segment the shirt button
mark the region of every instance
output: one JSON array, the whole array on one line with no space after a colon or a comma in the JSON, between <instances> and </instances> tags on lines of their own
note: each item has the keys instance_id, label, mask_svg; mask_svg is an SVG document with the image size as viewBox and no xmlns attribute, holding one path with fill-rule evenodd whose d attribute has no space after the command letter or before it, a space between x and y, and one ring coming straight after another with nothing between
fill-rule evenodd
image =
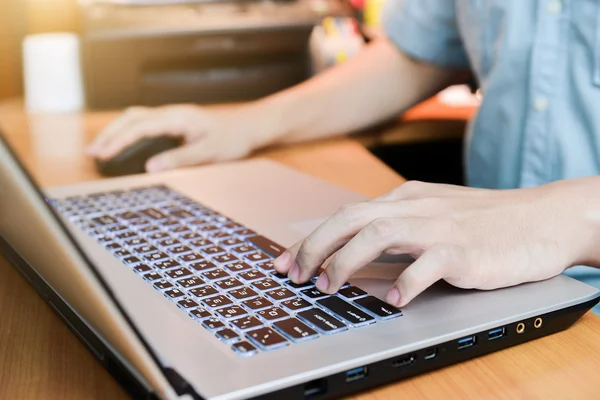
<instances>
[{"instance_id":1,"label":"shirt button","mask_svg":"<svg viewBox=\"0 0 600 400\"><path fill-rule=\"evenodd\" d=\"M541 96L536 97L534 103L534 108L538 111L542 112L546 110L548 107L548 101L545 97Z\"/></svg>"},{"instance_id":2,"label":"shirt button","mask_svg":"<svg viewBox=\"0 0 600 400\"><path fill-rule=\"evenodd\" d=\"M548 11L553 14L557 14L561 12L562 10L562 5L560 0L551 0L548 5Z\"/></svg>"}]
</instances>

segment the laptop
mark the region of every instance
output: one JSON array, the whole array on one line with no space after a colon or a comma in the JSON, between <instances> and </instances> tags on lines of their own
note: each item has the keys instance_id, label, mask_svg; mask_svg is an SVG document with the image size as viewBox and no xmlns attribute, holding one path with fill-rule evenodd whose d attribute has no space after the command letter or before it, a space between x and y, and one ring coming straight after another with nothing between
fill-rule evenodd
<instances>
[{"instance_id":1,"label":"laptop","mask_svg":"<svg viewBox=\"0 0 600 400\"><path fill-rule=\"evenodd\" d=\"M340 291L331 297L316 290L312 281L298 286L273 270L271 260L283 249L303 237L343 204L365 200L362 196L271 161L257 159L171 171L159 174L130 176L42 190L33 181L3 138L0 142L0 240L2 252L133 398L204 399L325 399L342 397L513 346L568 328L600 300L599 290L563 275L544 281L491 291L461 290L439 281L401 310L382 301L395 279L410 260L394 257L380 258L353 276Z\"/></svg>"}]
</instances>

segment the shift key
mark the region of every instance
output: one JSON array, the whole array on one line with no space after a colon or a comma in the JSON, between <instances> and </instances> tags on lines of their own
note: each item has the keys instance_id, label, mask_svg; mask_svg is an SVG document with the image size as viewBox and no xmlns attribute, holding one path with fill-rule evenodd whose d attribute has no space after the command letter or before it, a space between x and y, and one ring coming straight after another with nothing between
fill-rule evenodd
<instances>
[{"instance_id":1,"label":"shift key","mask_svg":"<svg viewBox=\"0 0 600 400\"><path fill-rule=\"evenodd\" d=\"M369 324L375 321L373 317L356 307L336 296L332 296L316 301L319 305L327 309L337 316L354 326L360 326Z\"/></svg>"},{"instance_id":2,"label":"shift key","mask_svg":"<svg viewBox=\"0 0 600 400\"><path fill-rule=\"evenodd\" d=\"M401 316L402 314L401 310L400 310L381 300L373 296L369 296L353 301L361 307L372 313L381 319L389 319Z\"/></svg>"},{"instance_id":3,"label":"shift key","mask_svg":"<svg viewBox=\"0 0 600 400\"><path fill-rule=\"evenodd\" d=\"M299 313L296 316L313 326L317 328L321 333L326 334L331 334L343 331L348 329L346 325L342 322L336 318L326 313L322 310L317 308L313 308Z\"/></svg>"}]
</instances>

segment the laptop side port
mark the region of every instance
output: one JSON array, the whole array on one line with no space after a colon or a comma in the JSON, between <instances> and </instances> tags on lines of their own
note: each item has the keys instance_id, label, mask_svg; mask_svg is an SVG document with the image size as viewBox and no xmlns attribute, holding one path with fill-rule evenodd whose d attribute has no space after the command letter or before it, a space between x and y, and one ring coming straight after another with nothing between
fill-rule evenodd
<instances>
[{"instance_id":1,"label":"laptop side port","mask_svg":"<svg viewBox=\"0 0 600 400\"><path fill-rule=\"evenodd\" d=\"M537 329L541 327L543 323L543 321L541 317L539 317L534 320L534 327Z\"/></svg>"},{"instance_id":2,"label":"laptop side port","mask_svg":"<svg viewBox=\"0 0 600 400\"><path fill-rule=\"evenodd\" d=\"M431 360L437 357L437 348L430 348L425 351L424 360Z\"/></svg>"},{"instance_id":3,"label":"laptop side port","mask_svg":"<svg viewBox=\"0 0 600 400\"><path fill-rule=\"evenodd\" d=\"M506 335L506 331L504 327L500 327L502 328L491 329L493 330L488 331L488 341L491 341L499 339L505 336Z\"/></svg>"},{"instance_id":4,"label":"laptop side port","mask_svg":"<svg viewBox=\"0 0 600 400\"><path fill-rule=\"evenodd\" d=\"M327 379L318 379L309 382L305 385L304 390L304 398L311 398L323 395L327 393Z\"/></svg>"},{"instance_id":5,"label":"laptop side port","mask_svg":"<svg viewBox=\"0 0 600 400\"><path fill-rule=\"evenodd\" d=\"M411 355L407 355L399 358L395 360L392 362L392 366L396 368L408 366L414 364L416 360L416 355L412 354Z\"/></svg>"},{"instance_id":6,"label":"laptop side port","mask_svg":"<svg viewBox=\"0 0 600 400\"><path fill-rule=\"evenodd\" d=\"M472 347L476 344L476 337L477 336L473 335L458 340L458 349L460 350Z\"/></svg>"},{"instance_id":7,"label":"laptop side port","mask_svg":"<svg viewBox=\"0 0 600 400\"><path fill-rule=\"evenodd\" d=\"M367 367L358 367L345 372L346 378L346 382L351 382L363 379L368 376L368 371Z\"/></svg>"},{"instance_id":8,"label":"laptop side port","mask_svg":"<svg viewBox=\"0 0 600 400\"><path fill-rule=\"evenodd\" d=\"M525 330L525 324L523 322L519 322L516 327L516 331L518 334L522 334Z\"/></svg>"}]
</instances>

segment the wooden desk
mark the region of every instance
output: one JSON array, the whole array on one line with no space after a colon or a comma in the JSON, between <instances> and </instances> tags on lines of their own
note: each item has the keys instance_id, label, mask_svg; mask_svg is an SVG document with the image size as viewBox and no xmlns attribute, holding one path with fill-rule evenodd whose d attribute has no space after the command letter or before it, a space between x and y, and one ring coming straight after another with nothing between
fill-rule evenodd
<instances>
[{"instance_id":1,"label":"wooden desk","mask_svg":"<svg viewBox=\"0 0 600 400\"><path fill-rule=\"evenodd\" d=\"M600 319L589 313L570 330L526 344L353 397L360 400L409 399L600 399L600 385L597 380L600 363ZM0 399L40 398L51 399L124 399L126 395L110 376L99 365L70 331L4 259L0 258ZM99 178L95 173L89 160L82 155L83 145L114 115L108 114L89 114L80 116L40 117L29 119L17 109L0 105L0 124L18 153L38 181L44 186L67 184ZM272 150L262 155L370 196L380 195L404 181L373 157L359 144L350 140L337 140L322 143Z\"/></svg>"}]
</instances>

